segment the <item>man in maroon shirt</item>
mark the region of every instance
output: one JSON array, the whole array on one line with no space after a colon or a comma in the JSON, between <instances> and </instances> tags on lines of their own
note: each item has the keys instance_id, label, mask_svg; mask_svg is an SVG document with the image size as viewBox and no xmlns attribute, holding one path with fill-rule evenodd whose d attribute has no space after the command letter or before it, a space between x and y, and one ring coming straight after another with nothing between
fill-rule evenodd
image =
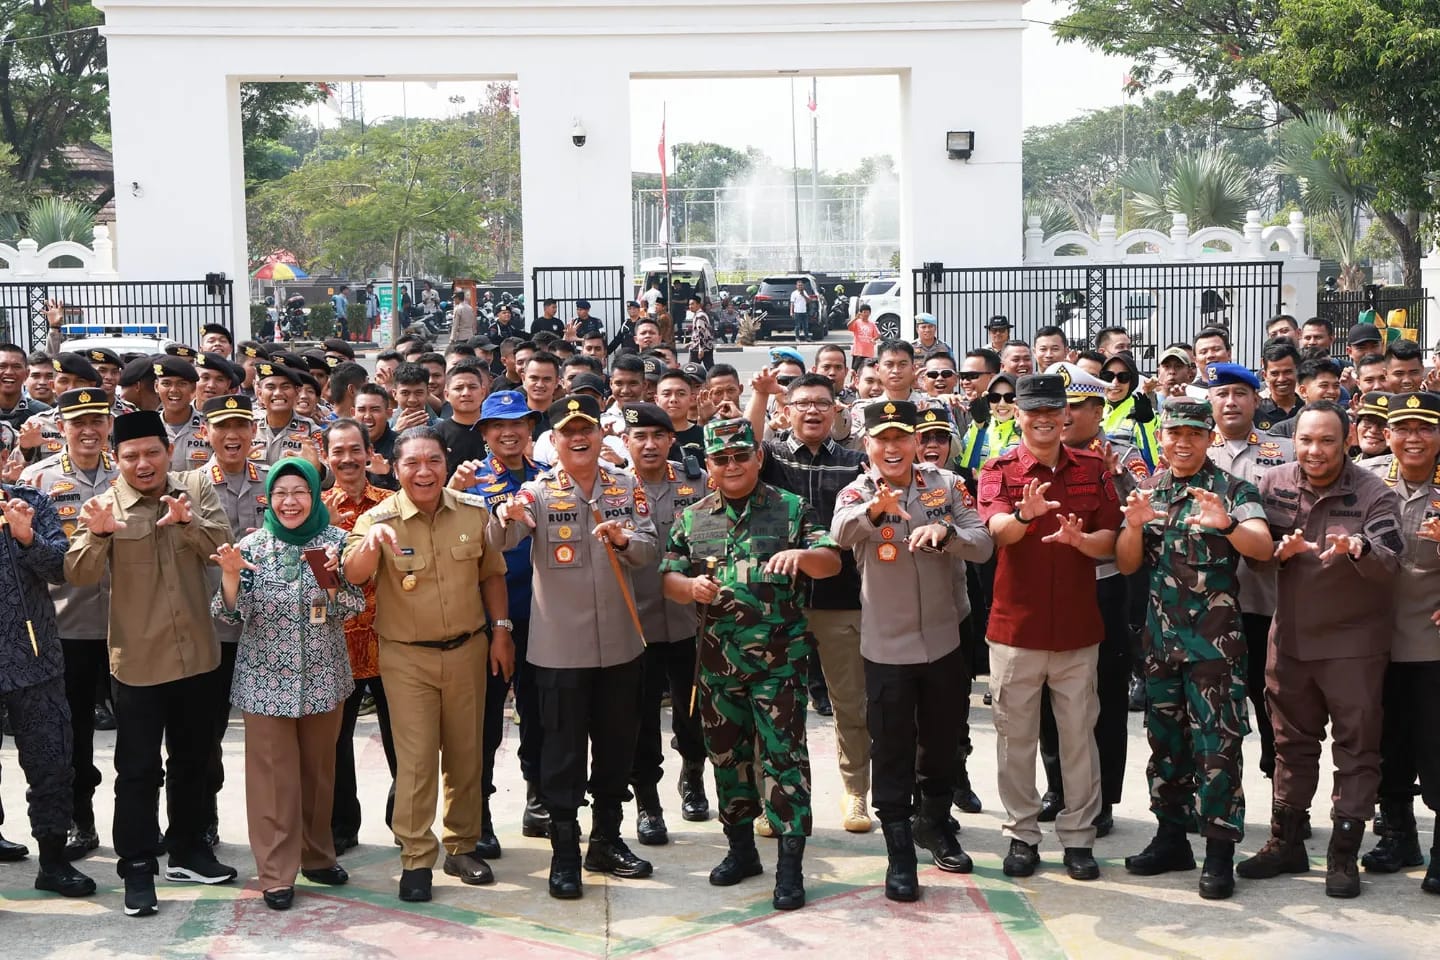
<instances>
[{"instance_id":1,"label":"man in maroon shirt","mask_svg":"<svg viewBox=\"0 0 1440 960\"><path fill-rule=\"evenodd\" d=\"M1040 798L1035 781L1042 687L1049 687L1059 734L1062 777L1067 805L1055 821L1069 875L1078 880L1096 880L1100 871L1091 851L1095 837L1094 819L1101 809L1100 771L1093 729L1100 710L1095 685L1098 647L1105 633L1095 594L1096 560L1112 556L1123 510L1104 458L1084 450L1065 448L1061 441L1067 403L1066 373L1023 376L1016 385L1021 444L983 467L978 484L979 510L997 546L997 563L987 637L991 652L991 689L998 750L998 788L1008 816L1002 832L1012 841L1002 869L1007 876L1030 876L1038 864Z\"/></svg>"}]
</instances>

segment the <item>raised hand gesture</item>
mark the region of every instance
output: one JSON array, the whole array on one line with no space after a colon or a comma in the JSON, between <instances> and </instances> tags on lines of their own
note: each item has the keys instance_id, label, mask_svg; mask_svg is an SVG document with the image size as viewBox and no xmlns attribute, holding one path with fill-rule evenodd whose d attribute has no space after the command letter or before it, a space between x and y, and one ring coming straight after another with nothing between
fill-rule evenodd
<instances>
[{"instance_id":1,"label":"raised hand gesture","mask_svg":"<svg viewBox=\"0 0 1440 960\"><path fill-rule=\"evenodd\" d=\"M1154 508L1149 491L1136 490L1131 492L1124 506L1124 514L1126 525L1139 527L1159 518L1161 514Z\"/></svg>"},{"instance_id":2,"label":"raised hand gesture","mask_svg":"<svg viewBox=\"0 0 1440 960\"><path fill-rule=\"evenodd\" d=\"M16 498L7 498L0 501L0 510L3 514L4 520L16 542L26 547L33 542L33 520L35 511L26 501Z\"/></svg>"},{"instance_id":3,"label":"raised hand gesture","mask_svg":"<svg viewBox=\"0 0 1440 960\"><path fill-rule=\"evenodd\" d=\"M368 553L377 551L382 544L388 546L393 553L399 553L398 535L392 526L382 523L375 523L363 538L357 549Z\"/></svg>"},{"instance_id":4,"label":"raised hand gesture","mask_svg":"<svg viewBox=\"0 0 1440 960\"><path fill-rule=\"evenodd\" d=\"M244 570L255 572L258 567L246 560L240 548L234 544L226 543L218 546L215 554L210 555L209 559L220 567L223 574L237 576Z\"/></svg>"},{"instance_id":5,"label":"raised hand gesture","mask_svg":"<svg viewBox=\"0 0 1440 960\"><path fill-rule=\"evenodd\" d=\"M877 512L881 515L890 514L899 516L903 519L909 521L911 517L900 504L900 493L883 480L877 480L877 490L868 507L873 516Z\"/></svg>"},{"instance_id":6,"label":"raised hand gesture","mask_svg":"<svg viewBox=\"0 0 1440 960\"><path fill-rule=\"evenodd\" d=\"M1276 560L1283 562L1301 553L1308 552L1318 552L1318 544L1306 540L1302 530L1298 529L1284 536L1277 547L1275 555Z\"/></svg>"},{"instance_id":7,"label":"raised hand gesture","mask_svg":"<svg viewBox=\"0 0 1440 960\"><path fill-rule=\"evenodd\" d=\"M1436 542L1440 542L1440 517L1431 517L1423 520L1420 525L1418 532L1419 537Z\"/></svg>"},{"instance_id":8,"label":"raised hand gesture","mask_svg":"<svg viewBox=\"0 0 1440 960\"><path fill-rule=\"evenodd\" d=\"M447 486L451 489L464 491L475 485L477 475L484 465L482 461L477 459L471 459L458 464Z\"/></svg>"},{"instance_id":9,"label":"raised hand gesture","mask_svg":"<svg viewBox=\"0 0 1440 960\"><path fill-rule=\"evenodd\" d=\"M603 543L607 543L619 549L623 549L628 545L630 538L630 532L620 520L606 520L597 525L592 532L595 537Z\"/></svg>"},{"instance_id":10,"label":"raised hand gesture","mask_svg":"<svg viewBox=\"0 0 1440 960\"><path fill-rule=\"evenodd\" d=\"M81 507L81 520L83 524L91 533L102 536L112 534L120 529L124 529L126 524L115 517L110 505L106 503L99 497L95 497L84 502Z\"/></svg>"},{"instance_id":11,"label":"raised hand gesture","mask_svg":"<svg viewBox=\"0 0 1440 960\"><path fill-rule=\"evenodd\" d=\"M41 424L36 418L32 417L24 422L18 431L20 448L26 450L34 449L40 446L43 441L43 436Z\"/></svg>"},{"instance_id":12,"label":"raised hand gesture","mask_svg":"<svg viewBox=\"0 0 1440 960\"><path fill-rule=\"evenodd\" d=\"M1199 508L1186 519L1186 523L1192 527L1221 530L1229 526L1232 518L1221 497L1210 490L1191 490L1191 494Z\"/></svg>"},{"instance_id":13,"label":"raised hand gesture","mask_svg":"<svg viewBox=\"0 0 1440 960\"><path fill-rule=\"evenodd\" d=\"M48 326L53 329L61 327L64 319L64 301L59 299L51 299L46 301L45 309Z\"/></svg>"},{"instance_id":14,"label":"raised hand gesture","mask_svg":"<svg viewBox=\"0 0 1440 960\"><path fill-rule=\"evenodd\" d=\"M527 513L525 501L515 495L511 494L497 512L503 523L518 522L523 522L531 528L535 528L535 520Z\"/></svg>"},{"instance_id":15,"label":"raised hand gesture","mask_svg":"<svg viewBox=\"0 0 1440 960\"><path fill-rule=\"evenodd\" d=\"M750 385L752 390L763 395L777 395L783 392L783 388L779 384L777 375L771 367L765 367L751 377Z\"/></svg>"},{"instance_id":16,"label":"raised hand gesture","mask_svg":"<svg viewBox=\"0 0 1440 960\"><path fill-rule=\"evenodd\" d=\"M919 550L938 550L941 544L949 533L949 527L943 523L933 523L921 526L912 530L908 538L908 545L911 552Z\"/></svg>"},{"instance_id":17,"label":"raised hand gesture","mask_svg":"<svg viewBox=\"0 0 1440 960\"><path fill-rule=\"evenodd\" d=\"M156 522L156 527L163 527L175 524L186 524L192 521L192 508L187 494L182 493L174 497L166 495L160 498L161 503L167 507L166 512Z\"/></svg>"},{"instance_id":18,"label":"raised hand gesture","mask_svg":"<svg viewBox=\"0 0 1440 960\"><path fill-rule=\"evenodd\" d=\"M1042 538L1043 542L1067 545L1078 549L1083 542L1084 535L1083 522L1075 513L1059 516L1059 526L1056 531Z\"/></svg>"},{"instance_id":19,"label":"raised hand gesture","mask_svg":"<svg viewBox=\"0 0 1440 960\"><path fill-rule=\"evenodd\" d=\"M1326 562L1347 555L1352 559L1359 559L1363 546L1363 540L1359 535L1345 534L1328 534L1326 538L1327 548L1320 555L1321 562Z\"/></svg>"},{"instance_id":20,"label":"raised hand gesture","mask_svg":"<svg viewBox=\"0 0 1440 960\"><path fill-rule=\"evenodd\" d=\"M1048 481L1043 483L1037 480L1030 480L1026 487L1020 502L1018 511L1020 519L1025 522L1029 522L1059 508L1061 504L1057 501L1050 501L1045 497L1051 485Z\"/></svg>"},{"instance_id":21,"label":"raised hand gesture","mask_svg":"<svg viewBox=\"0 0 1440 960\"><path fill-rule=\"evenodd\" d=\"M390 462L377 451L372 451L367 469L373 474L380 476L384 476L389 474L391 470Z\"/></svg>"}]
</instances>

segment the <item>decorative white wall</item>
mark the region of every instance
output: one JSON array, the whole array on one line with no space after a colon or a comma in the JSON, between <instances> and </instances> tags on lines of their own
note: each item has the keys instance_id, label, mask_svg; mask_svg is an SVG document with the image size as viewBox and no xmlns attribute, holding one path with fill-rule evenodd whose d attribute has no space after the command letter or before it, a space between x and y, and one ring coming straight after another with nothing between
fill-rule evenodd
<instances>
[{"instance_id":1,"label":"decorative white wall","mask_svg":"<svg viewBox=\"0 0 1440 960\"><path fill-rule=\"evenodd\" d=\"M740 0L722 5L702 0L618 4L608 0L237 0L97 0L106 15L118 218L126 227L119 269L124 279L197 278L216 270L242 280L247 269L238 96L242 80L517 79L521 90L521 165L526 277L534 266L624 265L632 270L629 79L636 77L896 74L900 77L902 277L925 260L956 266L1018 265L1022 255L1021 229L1014 216L1021 198L1021 0ZM977 150L969 161L949 160L944 149L947 130L974 130ZM587 128L588 143L578 150L569 139L576 118ZM249 324L240 310L237 334ZM866 136L862 119L852 135Z\"/></svg>"},{"instance_id":2,"label":"decorative white wall","mask_svg":"<svg viewBox=\"0 0 1440 960\"><path fill-rule=\"evenodd\" d=\"M108 226L95 226L92 246L67 241L49 244L42 248L32 239L20 239L14 247L0 242L0 282L57 281L113 281L119 279L115 266L114 249ZM80 261L79 265L63 265L66 258Z\"/></svg>"}]
</instances>

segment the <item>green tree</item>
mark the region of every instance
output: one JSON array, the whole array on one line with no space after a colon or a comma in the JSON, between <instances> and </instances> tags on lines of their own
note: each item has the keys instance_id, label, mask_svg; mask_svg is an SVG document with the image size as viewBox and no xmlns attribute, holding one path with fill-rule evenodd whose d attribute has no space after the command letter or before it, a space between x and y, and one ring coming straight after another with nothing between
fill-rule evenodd
<instances>
[{"instance_id":1,"label":"green tree","mask_svg":"<svg viewBox=\"0 0 1440 960\"><path fill-rule=\"evenodd\" d=\"M1336 258L1341 266L1339 281L1342 290L1359 290L1364 281L1361 269L1359 221L1375 197L1373 187L1353 176L1351 164L1358 148L1345 121L1336 115L1316 113L1287 123L1279 131L1281 149L1277 170L1296 179L1300 185L1302 210L1319 226L1323 228L1334 245Z\"/></svg>"},{"instance_id":2,"label":"green tree","mask_svg":"<svg viewBox=\"0 0 1440 960\"><path fill-rule=\"evenodd\" d=\"M1138 161L1119 180L1122 187L1130 192L1129 204L1139 226L1168 231L1175 213L1187 215L1191 231L1212 226L1238 228L1244 221L1245 212L1252 206L1254 193L1249 174L1233 156L1220 150L1209 149L1180 157L1172 172L1167 175L1154 158Z\"/></svg>"},{"instance_id":3,"label":"green tree","mask_svg":"<svg viewBox=\"0 0 1440 960\"><path fill-rule=\"evenodd\" d=\"M245 178L248 189L259 183L279 178L297 167L302 158L296 150L282 141L298 123L294 109L325 100L326 93L322 84L295 82L263 82L241 84L241 115Z\"/></svg>"}]
</instances>

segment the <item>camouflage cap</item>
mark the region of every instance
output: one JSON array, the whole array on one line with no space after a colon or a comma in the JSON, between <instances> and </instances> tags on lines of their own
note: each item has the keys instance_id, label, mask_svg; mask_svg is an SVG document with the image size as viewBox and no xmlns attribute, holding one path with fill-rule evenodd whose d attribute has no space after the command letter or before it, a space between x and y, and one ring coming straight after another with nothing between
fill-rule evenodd
<instances>
[{"instance_id":1,"label":"camouflage cap","mask_svg":"<svg viewBox=\"0 0 1440 960\"><path fill-rule=\"evenodd\" d=\"M704 428L704 451L706 456L731 450L746 449L754 449L757 445L753 430L749 420L742 418L709 421Z\"/></svg>"},{"instance_id":2,"label":"camouflage cap","mask_svg":"<svg viewBox=\"0 0 1440 960\"><path fill-rule=\"evenodd\" d=\"M1215 430L1215 422L1211 404L1207 401L1196 401L1172 397L1165 402L1161 417L1161 429L1177 427L1190 427L1210 431Z\"/></svg>"}]
</instances>

